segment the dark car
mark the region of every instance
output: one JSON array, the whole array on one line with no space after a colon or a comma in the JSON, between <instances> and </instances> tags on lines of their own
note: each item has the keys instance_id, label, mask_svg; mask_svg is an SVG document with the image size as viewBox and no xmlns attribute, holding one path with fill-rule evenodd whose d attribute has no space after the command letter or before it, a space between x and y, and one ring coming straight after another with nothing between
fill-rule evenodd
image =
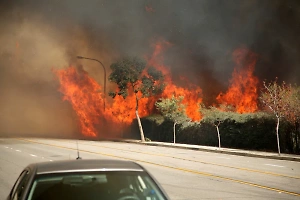
<instances>
[{"instance_id":1,"label":"dark car","mask_svg":"<svg viewBox=\"0 0 300 200\"><path fill-rule=\"evenodd\" d=\"M168 200L167 195L151 175L143 167L136 163L128 161L116 160L69 160L67 161L60 161L31 164L24 169L17 180L8 197L7 200L92 200Z\"/></svg>"}]
</instances>

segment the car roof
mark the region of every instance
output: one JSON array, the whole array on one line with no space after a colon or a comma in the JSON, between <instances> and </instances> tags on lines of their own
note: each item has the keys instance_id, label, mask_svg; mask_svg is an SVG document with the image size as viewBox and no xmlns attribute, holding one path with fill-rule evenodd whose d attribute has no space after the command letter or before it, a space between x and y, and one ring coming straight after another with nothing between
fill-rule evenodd
<instances>
[{"instance_id":1,"label":"car roof","mask_svg":"<svg viewBox=\"0 0 300 200\"><path fill-rule=\"evenodd\" d=\"M68 160L60 161L46 162L36 163L29 166L29 168L32 168L36 170L36 174L46 174L55 173L77 172L100 171L145 171L145 169L136 163L135 162L119 160L108 160L104 159L92 160L78 159L80 160Z\"/></svg>"}]
</instances>

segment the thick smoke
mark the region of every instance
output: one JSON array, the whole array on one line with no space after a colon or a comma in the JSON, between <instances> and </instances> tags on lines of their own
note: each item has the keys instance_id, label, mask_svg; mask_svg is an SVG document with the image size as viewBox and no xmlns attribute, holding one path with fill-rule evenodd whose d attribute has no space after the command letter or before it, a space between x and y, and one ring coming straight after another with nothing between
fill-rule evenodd
<instances>
[{"instance_id":1,"label":"thick smoke","mask_svg":"<svg viewBox=\"0 0 300 200\"><path fill-rule=\"evenodd\" d=\"M131 55L143 57L152 51L151 44L162 39L172 44L164 54L165 64L171 67L174 78L179 80L179 74L187 76L194 83L200 86L203 90L203 99L208 102L213 101L219 92L226 89L234 66L230 54L238 47L245 46L257 53L259 57L255 72L260 80L272 80L276 77L287 82L299 84L300 64L300 27L299 23L300 15L300 2L285 0L267 0L263 1L255 0L242 1L228 0L209 0L203 1L193 0L183 1L179 0L147 1L105 1L95 0L85 1L77 0L51 1L15 0L0 2L0 87L1 91L0 108L0 135L21 134L64 135L69 136L78 134L76 118L68 102L61 101L61 95L57 90L58 84L51 70L81 64L99 83L103 82L103 73L101 67L96 63L85 60L77 60L75 55L80 55L100 59L109 70L109 65L120 56Z\"/></svg>"}]
</instances>

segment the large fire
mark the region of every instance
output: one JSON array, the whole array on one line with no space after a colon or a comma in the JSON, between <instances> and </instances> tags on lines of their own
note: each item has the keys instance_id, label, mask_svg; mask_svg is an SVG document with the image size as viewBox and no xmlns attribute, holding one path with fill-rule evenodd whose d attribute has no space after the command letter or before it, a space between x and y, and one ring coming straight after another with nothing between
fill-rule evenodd
<instances>
[{"instance_id":1,"label":"large fire","mask_svg":"<svg viewBox=\"0 0 300 200\"><path fill-rule=\"evenodd\" d=\"M101 136L108 124L113 125L115 131L120 131L124 126L128 126L135 118L136 99L134 93L130 92L126 99L118 95L113 99L104 99L102 88L95 80L90 77L86 71L81 68L76 68L71 66L68 68L54 71L58 78L60 83L60 87L59 91L64 95L63 99L70 102L78 118L80 128L83 135L94 137ZM149 66L152 66L159 70L165 75L166 87L163 93L158 96L147 98L142 98L139 102L139 115L142 117L149 115L155 111L155 102L160 98L168 98L173 95L177 96L184 96L183 104L186 106L186 114L192 120L197 121L201 119L199 111L199 105L202 101L202 91L200 87L193 84L185 77L179 77L187 84L183 86L176 85L172 78L171 69L163 64L163 52L172 45L164 40L155 44L153 53L149 56L145 56ZM254 112L257 108L256 100L257 96L256 87L258 81L253 75L254 66L256 61L256 54L246 54L248 51L242 49L234 52L234 58L236 58L237 67L234 70L230 88L225 94L221 94L216 98L220 103L232 105L236 108L236 111L241 113L246 112ZM241 67L245 64L247 64L246 68ZM104 110L104 100L106 105Z\"/></svg>"},{"instance_id":2,"label":"large fire","mask_svg":"<svg viewBox=\"0 0 300 200\"><path fill-rule=\"evenodd\" d=\"M230 82L230 86L225 94L221 93L217 96L218 103L233 106L236 112L241 113L250 113L254 112L258 110L257 103L258 94L257 92L258 78L254 76L254 72L255 66L257 59L257 55L245 48L234 50L233 54L233 58L236 64L236 66L232 74L232 78Z\"/></svg>"}]
</instances>

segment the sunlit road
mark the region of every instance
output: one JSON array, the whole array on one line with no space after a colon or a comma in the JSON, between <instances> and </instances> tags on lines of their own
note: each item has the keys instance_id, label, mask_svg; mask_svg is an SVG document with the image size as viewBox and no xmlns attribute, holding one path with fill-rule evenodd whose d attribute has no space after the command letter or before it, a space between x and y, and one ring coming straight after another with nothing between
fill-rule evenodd
<instances>
[{"instance_id":1,"label":"sunlit road","mask_svg":"<svg viewBox=\"0 0 300 200\"><path fill-rule=\"evenodd\" d=\"M176 200L221 199L300 199L300 163L298 162L246 157L180 149L124 143L110 142L78 141L79 147L81 152L80 155L83 159L100 159L104 158L133 160L139 163L149 170L165 189L171 199ZM30 163L44 161L52 161L66 159L75 159L77 156L75 140L22 139L8 139L0 138L0 199L5 199L14 182L23 168Z\"/></svg>"}]
</instances>

